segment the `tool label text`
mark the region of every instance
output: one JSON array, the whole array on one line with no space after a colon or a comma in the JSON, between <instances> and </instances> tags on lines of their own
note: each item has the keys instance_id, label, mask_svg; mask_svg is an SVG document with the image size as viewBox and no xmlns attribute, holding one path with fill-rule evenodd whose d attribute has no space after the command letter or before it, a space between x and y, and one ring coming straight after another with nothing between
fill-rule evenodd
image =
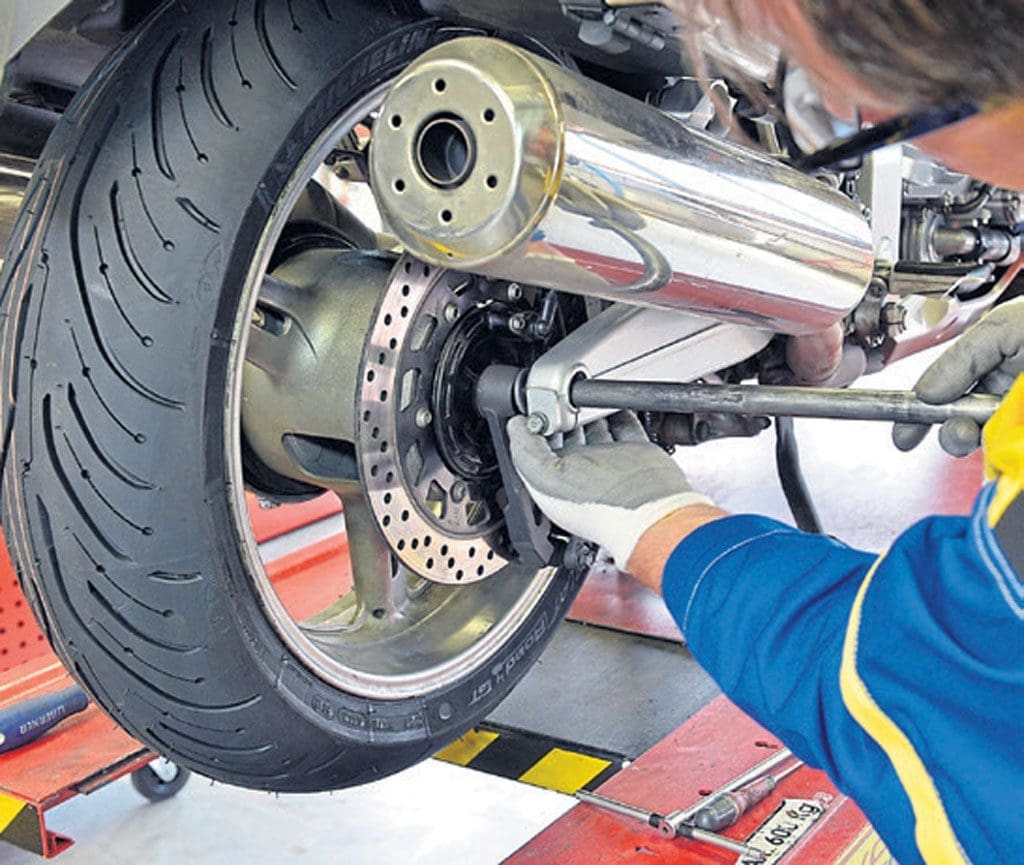
<instances>
[{"instance_id":1,"label":"tool label text","mask_svg":"<svg viewBox=\"0 0 1024 865\"><path fill-rule=\"evenodd\" d=\"M753 834L746 842L750 846L765 853L765 862L773 863L780 861L810 830L825 813L824 803L816 800L786 799L782 804ZM740 855L735 865L754 865L753 861Z\"/></svg>"}]
</instances>

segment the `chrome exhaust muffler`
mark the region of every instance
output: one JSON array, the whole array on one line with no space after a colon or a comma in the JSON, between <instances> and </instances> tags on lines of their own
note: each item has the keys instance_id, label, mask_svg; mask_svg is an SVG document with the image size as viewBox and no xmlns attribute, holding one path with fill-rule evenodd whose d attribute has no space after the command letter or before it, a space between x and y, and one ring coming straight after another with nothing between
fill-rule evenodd
<instances>
[{"instance_id":1,"label":"chrome exhaust muffler","mask_svg":"<svg viewBox=\"0 0 1024 865\"><path fill-rule=\"evenodd\" d=\"M793 334L820 332L845 317L864 297L874 265L871 231L858 206L819 181L754 152L687 127L655 109L499 40L473 37L446 42L423 55L394 83L375 125L371 156L372 186L384 220L410 253L436 265L627 303L689 310L717 319Z\"/></svg>"}]
</instances>

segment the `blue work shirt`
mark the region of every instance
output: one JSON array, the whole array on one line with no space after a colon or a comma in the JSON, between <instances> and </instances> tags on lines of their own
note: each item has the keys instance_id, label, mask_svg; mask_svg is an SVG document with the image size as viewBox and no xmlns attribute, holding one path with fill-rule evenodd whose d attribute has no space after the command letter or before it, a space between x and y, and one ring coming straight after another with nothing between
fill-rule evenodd
<instances>
[{"instance_id":1,"label":"blue work shirt","mask_svg":"<svg viewBox=\"0 0 1024 865\"><path fill-rule=\"evenodd\" d=\"M772 731L806 763L825 770L839 789L856 800L901 865L963 863L986 865L1019 861L1024 847L1024 587L1021 550L1024 533L1021 482L1024 477L1024 425L1014 431L1015 479L994 470L970 517L933 517L914 525L881 557L858 551L828 537L806 534L773 520L755 516L730 516L698 529L676 548L664 571L663 594L694 656L743 710ZM1024 422L1024 380L1017 389L1017 418Z\"/></svg>"}]
</instances>

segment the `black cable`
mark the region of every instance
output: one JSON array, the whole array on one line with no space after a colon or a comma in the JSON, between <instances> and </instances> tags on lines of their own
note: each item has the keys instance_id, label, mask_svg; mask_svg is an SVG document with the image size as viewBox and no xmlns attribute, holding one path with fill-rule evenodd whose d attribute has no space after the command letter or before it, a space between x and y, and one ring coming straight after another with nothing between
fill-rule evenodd
<instances>
[{"instance_id":1,"label":"black cable","mask_svg":"<svg viewBox=\"0 0 1024 865\"><path fill-rule=\"evenodd\" d=\"M949 205L947 209L949 214L956 216L970 215L988 203L994 191L992 185L984 184L979 189L976 195L968 201L961 203Z\"/></svg>"},{"instance_id":2,"label":"black cable","mask_svg":"<svg viewBox=\"0 0 1024 865\"><path fill-rule=\"evenodd\" d=\"M939 108L929 108L900 115L859 131L820 150L793 158L789 164L802 171L809 172L834 166L859 158L886 146L907 141L958 123L978 114L979 108L976 104L966 102Z\"/></svg>"},{"instance_id":3,"label":"black cable","mask_svg":"<svg viewBox=\"0 0 1024 865\"><path fill-rule=\"evenodd\" d=\"M797 526L801 530L809 533L824 534L822 525L802 471L793 417L778 417L775 422L776 432L776 461L778 474L782 489Z\"/></svg>"}]
</instances>

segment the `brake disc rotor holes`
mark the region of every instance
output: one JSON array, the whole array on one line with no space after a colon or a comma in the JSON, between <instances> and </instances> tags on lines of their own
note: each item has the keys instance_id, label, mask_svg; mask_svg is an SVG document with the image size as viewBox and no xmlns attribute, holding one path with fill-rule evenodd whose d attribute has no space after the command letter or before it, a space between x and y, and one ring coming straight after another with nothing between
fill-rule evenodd
<instances>
[{"instance_id":1,"label":"brake disc rotor holes","mask_svg":"<svg viewBox=\"0 0 1024 865\"><path fill-rule=\"evenodd\" d=\"M517 351L513 343L492 334L488 327L482 279L435 268L405 257L396 267L367 340L362 369L357 432L359 458L364 487L380 529L395 554L408 568L434 582L463 583L481 580L501 570L509 561L501 511L495 499L501 487L485 422L477 415L472 397L477 376L488 363L507 361Z\"/></svg>"}]
</instances>

